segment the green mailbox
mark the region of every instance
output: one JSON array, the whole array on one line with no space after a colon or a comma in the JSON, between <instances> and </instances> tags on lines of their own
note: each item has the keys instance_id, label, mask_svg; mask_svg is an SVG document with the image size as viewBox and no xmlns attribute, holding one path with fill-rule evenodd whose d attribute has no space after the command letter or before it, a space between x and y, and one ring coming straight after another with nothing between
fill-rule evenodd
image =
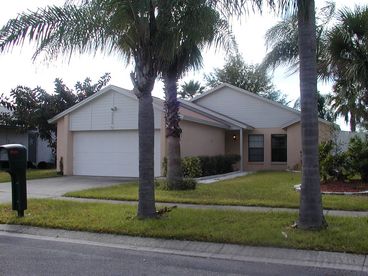
<instances>
[{"instance_id":1,"label":"green mailbox","mask_svg":"<svg viewBox=\"0 0 368 276\"><path fill-rule=\"evenodd\" d=\"M7 144L0 146L0 151L4 151L7 153L9 166L6 171L11 175L12 195L12 209L18 211L18 217L24 217L24 212L27 208L27 201L26 180L27 158L27 149L23 145L17 144Z\"/></svg>"}]
</instances>

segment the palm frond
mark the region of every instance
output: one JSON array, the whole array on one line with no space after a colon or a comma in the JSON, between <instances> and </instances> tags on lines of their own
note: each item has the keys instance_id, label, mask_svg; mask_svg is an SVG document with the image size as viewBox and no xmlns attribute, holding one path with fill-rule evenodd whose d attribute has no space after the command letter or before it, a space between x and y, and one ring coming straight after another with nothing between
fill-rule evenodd
<instances>
[{"instance_id":1,"label":"palm frond","mask_svg":"<svg viewBox=\"0 0 368 276\"><path fill-rule=\"evenodd\" d=\"M121 15L112 12L111 1L100 1L96 0L82 6L70 5L64 5L63 7L51 6L32 12L30 11L19 14L16 19L9 20L7 24L0 30L0 52L10 51L14 47L22 45L26 42L36 42L36 50L33 56L34 59L42 53L46 54L46 59L52 59L62 55L70 55L74 53L95 53L98 51L109 53L116 51L128 58L132 52L127 50L136 47L134 38L130 37L129 26L125 20L120 20L118 25L116 17ZM118 8L122 9L122 5Z\"/></svg>"}]
</instances>

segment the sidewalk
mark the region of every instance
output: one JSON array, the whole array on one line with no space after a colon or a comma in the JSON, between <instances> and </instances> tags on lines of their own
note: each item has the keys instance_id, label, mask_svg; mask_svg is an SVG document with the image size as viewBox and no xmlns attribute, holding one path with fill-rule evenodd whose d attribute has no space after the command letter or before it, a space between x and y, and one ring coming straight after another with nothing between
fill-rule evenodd
<instances>
[{"instance_id":1,"label":"sidewalk","mask_svg":"<svg viewBox=\"0 0 368 276\"><path fill-rule=\"evenodd\" d=\"M368 265L367 256L363 255L317 251L288 249L267 247L256 247L227 244L188 241L170 240L147 238L125 236L121 235L101 234L53 229L45 229L41 228L17 225L6 225L0 224L0 236L13 236L21 238L27 238L43 240L48 240L78 244L83 244L116 248L127 250L144 251L178 255L230 260L292 265L349 270L363 272L368 272Z\"/></svg>"},{"instance_id":2,"label":"sidewalk","mask_svg":"<svg viewBox=\"0 0 368 276\"><path fill-rule=\"evenodd\" d=\"M299 209L293 208L262 207L252 206L244 206L222 205L206 205L194 204L174 203L170 203L156 202L156 206L176 206L180 208L204 209L221 210L229 210L247 212L291 212L295 213L299 211ZM65 200L83 202L95 202L115 204L124 204L135 205L139 203L136 201L123 201L115 200L93 199L82 198L64 197L56 197L51 199L61 200ZM324 210L324 215L336 216L343 217L363 217L368 216L368 211L353 211L331 210Z\"/></svg>"}]
</instances>

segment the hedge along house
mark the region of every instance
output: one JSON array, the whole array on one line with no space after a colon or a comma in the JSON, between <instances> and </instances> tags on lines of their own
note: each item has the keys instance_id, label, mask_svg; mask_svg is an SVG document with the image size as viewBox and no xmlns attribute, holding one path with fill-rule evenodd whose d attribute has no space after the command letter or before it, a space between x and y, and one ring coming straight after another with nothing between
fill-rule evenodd
<instances>
[{"instance_id":1,"label":"hedge along house","mask_svg":"<svg viewBox=\"0 0 368 276\"><path fill-rule=\"evenodd\" d=\"M180 100L180 109L182 134L181 141L181 153L183 157L188 156L236 154L241 155L241 160L238 165L239 170L283 170L300 166L301 158L300 112L238 88L227 84L223 84L189 101ZM99 92L50 119L49 123L57 123L57 162L58 170L63 170L65 175L116 176L138 177L138 102L135 96L131 91L110 85ZM163 100L154 97L155 157L155 176L160 176L162 171L161 165L166 152L166 141L164 125ZM320 141L330 139L331 124L320 119Z\"/></svg>"}]
</instances>

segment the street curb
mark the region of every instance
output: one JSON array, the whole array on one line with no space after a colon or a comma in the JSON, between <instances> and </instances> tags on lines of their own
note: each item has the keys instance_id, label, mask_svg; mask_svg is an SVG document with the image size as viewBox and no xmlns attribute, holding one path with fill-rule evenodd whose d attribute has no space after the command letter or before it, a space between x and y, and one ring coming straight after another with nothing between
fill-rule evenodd
<instances>
[{"instance_id":1,"label":"street curb","mask_svg":"<svg viewBox=\"0 0 368 276\"><path fill-rule=\"evenodd\" d=\"M368 272L368 261L366 255L330 252L267 247L256 247L206 242L184 241L136 237L121 235L93 233L87 232L71 231L59 229L48 229L28 226L0 224L0 236L9 236L61 242L115 248L128 250L141 251L196 257L209 258L228 260L245 261L266 263L326 268L364 272Z\"/></svg>"}]
</instances>

